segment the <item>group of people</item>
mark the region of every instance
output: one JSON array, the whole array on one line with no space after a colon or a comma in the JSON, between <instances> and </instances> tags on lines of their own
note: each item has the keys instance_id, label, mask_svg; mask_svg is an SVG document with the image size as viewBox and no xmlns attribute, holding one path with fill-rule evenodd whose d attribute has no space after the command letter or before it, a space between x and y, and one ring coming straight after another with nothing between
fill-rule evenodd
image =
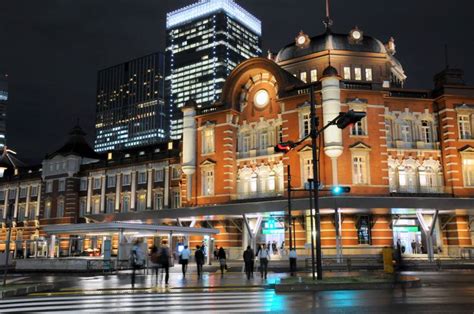
<instances>
[{"instance_id":1,"label":"group of people","mask_svg":"<svg viewBox=\"0 0 474 314\"><path fill-rule=\"evenodd\" d=\"M255 260L259 260L261 278L267 279L269 261L271 258L271 253L274 252L274 245L264 244L258 246L256 255L250 245L243 253L243 258L245 266L245 271L248 281L253 277ZM168 285L169 277L169 269L171 262L171 253L165 242L160 248L154 245L150 250L149 259L156 278L156 284L161 274L164 274L165 285ZM136 270L146 267L146 255L140 240L137 240L133 245L130 257L133 271L132 274L132 288L135 286ZM196 264L198 279L202 278L203 268L205 261L205 247L197 245L194 254L194 259ZM185 279L190 259L192 254L188 246L184 246L179 255L179 264L181 264L183 279ZM213 253L219 262L222 278L227 268L227 257L226 252L222 246ZM296 273L297 255L294 248L289 251L290 271L292 276Z\"/></svg>"}]
</instances>

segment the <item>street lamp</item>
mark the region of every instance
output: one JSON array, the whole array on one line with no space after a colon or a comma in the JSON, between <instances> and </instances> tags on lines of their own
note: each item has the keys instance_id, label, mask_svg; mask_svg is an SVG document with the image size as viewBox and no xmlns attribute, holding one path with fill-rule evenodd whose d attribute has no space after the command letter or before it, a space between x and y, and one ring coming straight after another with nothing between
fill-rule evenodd
<instances>
[{"instance_id":1,"label":"street lamp","mask_svg":"<svg viewBox=\"0 0 474 314\"><path fill-rule=\"evenodd\" d=\"M317 140L318 136L331 126L335 125L340 129L344 129L349 126L354 125L367 115L365 112L358 112L350 109L348 112L341 112L332 120L327 123L322 129L318 130L319 124L319 119L316 113L316 106L314 96L314 85L310 84L310 106L311 130L309 135L297 142L293 142L291 141L280 144L275 147L275 152L288 152L302 143L311 136L312 144L313 174L313 183L309 190L313 190L310 194L310 209L311 211L310 218L313 225L313 217L315 215L316 225L316 258L314 255L314 245L312 245L312 269L313 279L315 279L315 273L317 273L317 279L322 280L322 268L321 231L321 223L319 203L319 188L318 163L317 152L318 154ZM339 194L345 192L349 192L345 186L337 189L332 194ZM311 228L311 235L312 241L314 244L313 235L313 228ZM318 268L315 271L315 261ZM313 215L313 204L315 211Z\"/></svg>"}]
</instances>

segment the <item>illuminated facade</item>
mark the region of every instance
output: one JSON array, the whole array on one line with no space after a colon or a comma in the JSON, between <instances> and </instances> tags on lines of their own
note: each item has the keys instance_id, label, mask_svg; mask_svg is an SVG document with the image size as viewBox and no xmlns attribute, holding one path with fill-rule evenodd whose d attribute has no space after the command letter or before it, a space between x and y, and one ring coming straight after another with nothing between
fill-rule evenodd
<instances>
[{"instance_id":1,"label":"illuminated facade","mask_svg":"<svg viewBox=\"0 0 474 314\"><path fill-rule=\"evenodd\" d=\"M8 93L8 89L7 76L5 75L5 76L0 78L0 149L6 146L6 115L7 111Z\"/></svg>"},{"instance_id":2,"label":"illuminated facade","mask_svg":"<svg viewBox=\"0 0 474 314\"><path fill-rule=\"evenodd\" d=\"M167 69L167 101L171 118L171 138L176 139L181 138L182 128L182 114L180 109L188 99L194 99L200 108L205 108L210 106L219 99L226 78L235 67L244 60L261 55L261 25L260 21L231 0L202 0L194 4L167 14L167 61L169 65Z\"/></svg>"},{"instance_id":3,"label":"illuminated facade","mask_svg":"<svg viewBox=\"0 0 474 314\"><path fill-rule=\"evenodd\" d=\"M98 72L96 123L96 130L95 151L99 152L123 149L163 142L167 140L169 125L165 108L164 95L164 72L165 68L164 55L160 53L154 53Z\"/></svg>"}]
</instances>

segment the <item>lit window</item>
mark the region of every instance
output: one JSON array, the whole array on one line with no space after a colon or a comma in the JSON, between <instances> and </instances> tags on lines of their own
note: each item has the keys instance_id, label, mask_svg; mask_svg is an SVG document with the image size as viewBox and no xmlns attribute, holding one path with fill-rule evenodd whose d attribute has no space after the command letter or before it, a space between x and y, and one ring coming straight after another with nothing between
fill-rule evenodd
<instances>
[{"instance_id":1,"label":"lit window","mask_svg":"<svg viewBox=\"0 0 474 314\"><path fill-rule=\"evenodd\" d=\"M304 82L305 83L307 83L307 73L305 72L301 72L300 75L300 80Z\"/></svg>"},{"instance_id":2,"label":"lit window","mask_svg":"<svg viewBox=\"0 0 474 314\"><path fill-rule=\"evenodd\" d=\"M173 208L177 208L181 207L181 196L179 190L174 190L172 193L172 206Z\"/></svg>"},{"instance_id":3,"label":"lit window","mask_svg":"<svg viewBox=\"0 0 474 314\"><path fill-rule=\"evenodd\" d=\"M357 223L358 241L359 244L370 244L370 220L369 216L360 216Z\"/></svg>"},{"instance_id":4,"label":"lit window","mask_svg":"<svg viewBox=\"0 0 474 314\"><path fill-rule=\"evenodd\" d=\"M51 200L50 202L49 200L45 202L44 215L43 215L45 219L50 218L51 210Z\"/></svg>"},{"instance_id":5,"label":"lit window","mask_svg":"<svg viewBox=\"0 0 474 314\"><path fill-rule=\"evenodd\" d=\"M367 157L365 156L353 156L353 184L368 184L368 177L367 170L368 172L367 161Z\"/></svg>"},{"instance_id":6,"label":"lit window","mask_svg":"<svg viewBox=\"0 0 474 314\"><path fill-rule=\"evenodd\" d=\"M205 128L202 133L203 135L202 154L207 154L214 153L214 128Z\"/></svg>"},{"instance_id":7,"label":"lit window","mask_svg":"<svg viewBox=\"0 0 474 314\"><path fill-rule=\"evenodd\" d=\"M163 209L163 194L161 193L155 193L154 198L154 208L155 210L159 210Z\"/></svg>"},{"instance_id":8,"label":"lit window","mask_svg":"<svg viewBox=\"0 0 474 314\"><path fill-rule=\"evenodd\" d=\"M311 81L312 82L316 82L318 79L318 74L317 69L314 69L310 71Z\"/></svg>"},{"instance_id":9,"label":"lit window","mask_svg":"<svg viewBox=\"0 0 474 314\"><path fill-rule=\"evenodd\" d=\"M472 128L469 115L459 115L458 117L458 121L459 135L460 139L471 139L472 137Z\"/></svg>"},{"instance_id":10,"label":"lit window","mask_svg":"<svg viewBox=\"0 0 474 314\"><path fill-rule=\"evenodd\" d=\"M173 180L177 180L181 178L181 172L179 167L172 167L172 178Z\"/></svg>"},{"instance_id":11,"label":"lit window","mask_svg":"<svg viewBox=\"0 0 474 314\"><path fill-rule=\"evenodd\" d=\"M145 194L141 194L138 196L137 209L139 211L144 211L146 208L146 196Z\"/></svg>"},{"instance_id":12,"label":"lit window","mask_svg":"<svg viewBox=\"0 0 474 314\"><path fill-rule=\"evenodd\" d=\"M470 158L463 158L463 169L464 185L466 186L473 187L474 185L474 157Z\"/></svg>"},{"instance_id":13,"label":"lit window","mask_svg":"<svg viewBox=\"0 0 474 314\"><path fill-rule=\"evenodd\" d=\"M365 71L365 77L367 81L371 81L373 80L372 69L370 68L366 68Z\"/></svg>"},{"instance_id":14,"label":"lit window","mask_svg":"<svg viewBox=\"0 0 474 314\"><path fill-rule=\"evenodd\" d=\"M203 196L209 196L214 195L214 171L211 167L207 167L203 169L202 174L202 192Z\"/></svg>"},{"instance_id":15,"label":"lit window","mask_svg":"<svg viewBox=\"0 0 474 314\"><path fill-rule=\"evenodd\" d=\"M164 174L164 170L162 169L157 169L156 171L155 169L154 177L154 181L157 182L163 182Z\"/></svg>"},{"instance_id":16,"label":"lit window","mask_svg":"<svg viewBox=\"0 0 474 314\"><path fill-rule=\"evenodd\" d=\"M351 68L349 67L344 67L343 69L344 75L344 79L346 80L350 80L351 78Z\"/></svg>"},{"instance_id":17,"label":"lit window","mask_svg":"<svg viewBox=\"0 0 474 314\"><path fill-rule=\"evenodd\" d=\"M432 143L433 141L432 131L431 122L430 122L426 120L422 120L421 123L421 138L423 142L428 143Z\"/></svg>"},{"instance_id":18,"label":"lit window","mask_svg":"<svg viewBox=\"0 0 474 314\"><path fill-rule=\"evenodd\" d=\"M264 132L260 133L260 138L259 136L260 142L260 149L263 150L267 149L269 145L268 142L268 134L265 130Z\"/></svg>"},{"instance_id":19,"label":"lit window","mask_svg":"<svg viewBox=\"0 0 474 314\"><path fill-rule=\"evenodd\" d=\"M355 80L362 80L362 69L360 67L356 67L355 69L354 67L354 72Z\"/></svg>"},{"instance_id":20,"label":"lit window","mask_svg":"<svg viewBox=\"0 0 474 314\"><path fill-rule=\"evenodd\" d=\"M307 158L303 160L303 184L305 184L307 183L309 179L313 179L313 159L311 158Z\"/></svg>"},{"instance_id":21,"label":"lit window","mask_svg":"<svg viewBox=\"0 0 474 314\"><path fill-rule=\"evenodd\" d=\"M130 198L127 194L127 196L124 196L122 200L122 212L125 213L129 211L130 209Z\"/></svg>"}]
</instances>

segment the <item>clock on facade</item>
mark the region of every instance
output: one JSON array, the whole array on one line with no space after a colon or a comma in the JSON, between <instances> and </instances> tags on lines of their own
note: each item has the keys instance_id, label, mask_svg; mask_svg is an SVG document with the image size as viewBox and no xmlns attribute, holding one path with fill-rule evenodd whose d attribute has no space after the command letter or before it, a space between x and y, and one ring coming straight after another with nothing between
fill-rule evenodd
<instances>
[{"instance_id":1,"label":"clock on facade","mask_svg":"<svg viewBox=\"0 0 474 314\"><path fill-rule=\"evenodd\" d=\"M309 46L310 40L309 36L302 31L300 31L300 33L296 36L295 41L297 47L301 48L305 48Z\"/></svg>"},{"instance_id":2,"label":"clock on facade","mask_svg":"<svg viewBox=\"0 0 474 314\"><path fill-rule=\"evenodd\" d=\"M264 89L261 89L255 93L254 100L254 104L257 108L262 109L266 107L270 101L270 97L268 91Z\"/></svg>"}]
</instances>

